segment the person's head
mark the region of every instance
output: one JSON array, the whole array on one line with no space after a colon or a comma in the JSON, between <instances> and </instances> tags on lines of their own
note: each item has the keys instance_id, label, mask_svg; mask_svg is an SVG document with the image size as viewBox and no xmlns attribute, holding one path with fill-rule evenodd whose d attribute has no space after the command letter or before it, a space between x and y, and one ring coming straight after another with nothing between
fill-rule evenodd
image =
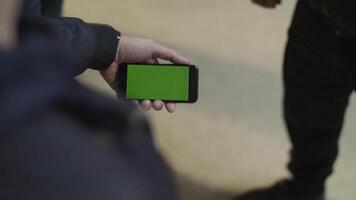
<instances>
[{"instance_id":1,"label":"person's head","mask_svg":"<svg viewBox=\"0 0 356 200\"><path fill-rule=\"evenodd\" d=\"M0 48L7 48L12 46L15 44L17 35L17 22L20 8L21 0L0 0Z\"/></svg>"}]
</instances>

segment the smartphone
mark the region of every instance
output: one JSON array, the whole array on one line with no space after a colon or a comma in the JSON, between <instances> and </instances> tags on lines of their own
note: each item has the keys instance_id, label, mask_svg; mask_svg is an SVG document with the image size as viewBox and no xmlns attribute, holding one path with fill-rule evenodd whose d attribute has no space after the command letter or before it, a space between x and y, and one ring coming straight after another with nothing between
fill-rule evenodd
<instances>
[{"instance_id":1,"label":"smartphone","mask_svg":"<svg viewBox=\"0 0 356 200\"><path fill-rule=\"evenodd\" d=\"M167 103L193 103L197 101L198 97L198 81L199 77L198 68L194 65L157 64L120 64L117 78L118 92L124 95L127 99L134 100L161 100Z\"/></svg>"}]
</instances>

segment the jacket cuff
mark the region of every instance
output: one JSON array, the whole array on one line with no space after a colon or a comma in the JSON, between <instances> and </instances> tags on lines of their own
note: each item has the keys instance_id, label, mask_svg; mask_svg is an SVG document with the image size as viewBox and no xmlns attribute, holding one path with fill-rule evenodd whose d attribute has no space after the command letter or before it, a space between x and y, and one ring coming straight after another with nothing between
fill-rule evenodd
<instances>
[{"instance_id":1,"label":"jacket cuff","mask_svg":"<svg viewBox=\"0 0 356 200\"><path fill-rule=\"evenodd\" d=\"M107 25L97 24L89 24L96 35L97 41L96 48L93 56L90 63L90 68L95 69L103 69L110 66L114 61L116 57L117 49L119 41L120 36L120 32Z\"/></svg>"}]
</instances>

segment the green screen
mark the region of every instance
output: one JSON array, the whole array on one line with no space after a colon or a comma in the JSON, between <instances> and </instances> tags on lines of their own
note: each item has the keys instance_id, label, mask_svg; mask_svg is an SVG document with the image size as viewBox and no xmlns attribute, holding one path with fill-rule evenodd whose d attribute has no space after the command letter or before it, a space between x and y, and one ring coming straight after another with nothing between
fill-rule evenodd
<instances>
[{"instance_id":1,"label":"green screen","mask_svg":"<svg viewBox=\"0 0 356 200\"><path fill-rule=\"evenodd\" d=\"M129 64L127 70L127 84L126 95L128 99L151 99L170 100L187 101L189 97L189 66L181 66L159 65L141 65Z\"/></svg>"}]
</instances>

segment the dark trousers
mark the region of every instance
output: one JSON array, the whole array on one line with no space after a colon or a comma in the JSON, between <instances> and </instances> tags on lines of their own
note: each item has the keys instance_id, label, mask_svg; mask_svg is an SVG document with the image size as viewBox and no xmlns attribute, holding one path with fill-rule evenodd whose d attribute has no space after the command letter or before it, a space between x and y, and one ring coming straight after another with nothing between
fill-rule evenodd
<instances>
[{"instance_id":1,"label":"dark trousers","mask_svg":"<svg viewBox=\"0 0 356 200\"><path fill-rule=\"evenodd\" d=\"M355 88L355 74L356 63L355 59L356 47L356 39L337 27L330 19L323 14L310 8L307 0L299 0L289 33L289 38L286 50L284 68L284 84L285 88L284 105L284 115L292 144L291 157L289 167L294 179L295 192L301 195L314 195L323 191L326 179L331 173L338 151L338 141L343 123L343 119L350 95Z\"/></svg>"}]
</instances>

